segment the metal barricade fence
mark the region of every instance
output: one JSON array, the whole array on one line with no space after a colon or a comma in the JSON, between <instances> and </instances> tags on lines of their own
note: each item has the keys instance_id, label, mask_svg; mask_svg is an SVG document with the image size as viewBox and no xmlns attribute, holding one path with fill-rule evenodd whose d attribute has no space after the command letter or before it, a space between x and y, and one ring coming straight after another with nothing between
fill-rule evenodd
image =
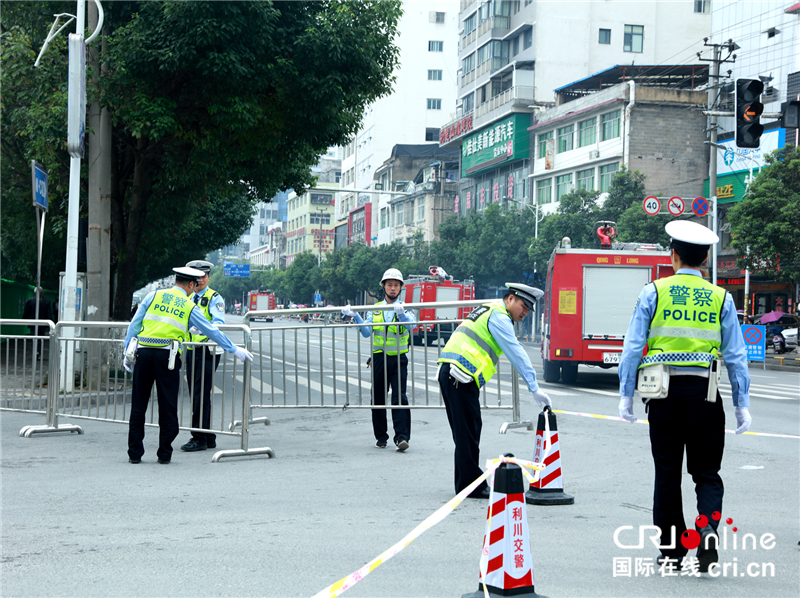
<instances>
[{"instance_id":1,"label":"metal barricade fence","mask_svg":"<svg viewBox=\"0 0 800 598\"><path fill-rule=\"evenodd\" d=\"M70 432L84 433L80 426L59 424L59 418L92 420L128 424L131 400L132 378L123 368L124 342L128 322L62 322L56 325L49 321L51 329L46 392L39 388L39 395L45 394L46 424L25 426L19 436L29 437L37 433ZM178 400L179 429L186 431L199 431L241 438L240 449L218 451L211 460L216 462L225 457L260 454L275 455L269 447L249 448L249 426L251 422L250 395L251 364L247 361L240 370L233 355L223 352L218 368L212 368L210 402L200 401L199 410L210 409L211 429L192 427L194 380L187 381L188 360L194 356L190 349L204 351L199 363L202 369L217 346L211 343L185 343L181 361L181 383ZM21 355L7 346L3 357L7 366L3 369L4 385L0 409L41 412L29 407L37 401L36 387L20 398L17 387L27 384L25 346ZM249 329L241 325L223 325L218 327L224 333L241 333L243 340L237 343L249 349L251 345ZM156 390L152 389L145 426L158 426L155 416L157 408ZM2 336L17 343L35 338ZM74 336L60 334L67 327L75 331ZM19 324L17 320L0 320L1 324ZM206 383L204 376L200 382L202 392ZM269 425L269 419L261 418L260 422ZM65 373L70 370L74 371L74 378ZM12 372L9 363L17 364ZM9 381L12 391L9 396Z\"/></svg>"},{"instance_id":2,"label":"metal barricade fence","mask_svg":"<svg viewBox=\"0 0 800 598\"><path fill-rule=\"evenodd\" d=\"M386 353L373 354L373 333L366 339L358 332L361 327L369 328L398 326L398 322L355 324L331 323L331 317L340 314L340 307L256 311L245 313L245 323L249 324L253 337L254 357L251 401L253 409L296 408L376 408L372 398L373 376L366 359L386 359ZM444 409L438 382L438 359L450 332L460 320L426 320L420 337L410 336L422 344L409 343L407 384L408 406L390 403L388 391L391 385L385 373L382 383L388 409ZM519 427L533 429L532 421L520 421L518 374L510 364L501 359L497 366L497 375L481 390L481 409L506 409L512 411L512 421L503 423L500 432ZM403 304L406 309L464 307L484 305L486 300L452 302ZM323 314L325 323L296 321L284 325L276 317L290 317L304 314ZM250 317L273 317L273 324L258 325L250 322ZM354 312L379 311L377 306L350 306ZM400 330L389 334L399 340ZM422 322L415 321L407 323L415 327ZM432 325L434 329L430 334L426 328ZM400 373L398 368L398 383L400 387Z\"/></svg>"},{"instance_id":3,"label":"metal barricade fence","mask_svg":"<svg viewBox=\"0 0 800 598\"><path fill-rule=\"evenodd\" d=\"M0 388L0 410L39 413L46 413L48 394L48 383L54 374L49 369L49 357L50 349L53 345L54 323L48 320L5 319L1 321L3 325L18 325L33 326L37 328L48 327L48 335L18 335L0 334Z\"/></svg>"}]
</instances>

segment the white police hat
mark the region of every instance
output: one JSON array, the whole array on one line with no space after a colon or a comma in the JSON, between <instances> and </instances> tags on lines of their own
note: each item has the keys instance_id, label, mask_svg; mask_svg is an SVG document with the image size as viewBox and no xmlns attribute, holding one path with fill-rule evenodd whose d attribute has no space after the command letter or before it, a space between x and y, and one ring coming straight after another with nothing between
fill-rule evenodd
<instances>
[{"instance_id":1,"label":"white police hat","mask_svg":"<svg viewBox=\"0 0 800 598\"><path fill-rule=\"evenodd\" d=\"M194 268L188 267L177 267L172 269L176 276L176 280L181 280L185 281L187 280L197 282L198 279L205 276L205 272Z\"/></svg>"},{"instance_id":2,"label":"white police hat","mask_svg":"<svg viewBox=\"0 0 800 598\"><path fill-rule=\"evenodd\" d=\"M212 263L207 261L201 260L194 260L188 262L185 266L189 268L192 268L203 271L205 273L209 273L213 265Z\"/></svg>"},{"instance_id":3,"label":"white police hat","mask_svg":"<svg viewBox=\"0 0 800 598\"><path fill-rule=\"evenodd\" d=\"M668 222L665 226L665 231L672 239L673 243L681 244L692 245L699 249L704 246L707 249L710 245L715 244L719 241L719 237L712 231L708 228L700 224L684 220L680 221L675 220Z\"/></svg>"},{"instance_id":4,"label":"white police hat","mask_svg":"<svg viewBox=\"0 0 800 598\"><path fill-rule=\"evenodd\" d=\"M545 293L537 288L518 283L505 283L505 285L509 290L509 292L522 299L529 309L533 309L537 300Z\"/></svg>"}]
</instances>

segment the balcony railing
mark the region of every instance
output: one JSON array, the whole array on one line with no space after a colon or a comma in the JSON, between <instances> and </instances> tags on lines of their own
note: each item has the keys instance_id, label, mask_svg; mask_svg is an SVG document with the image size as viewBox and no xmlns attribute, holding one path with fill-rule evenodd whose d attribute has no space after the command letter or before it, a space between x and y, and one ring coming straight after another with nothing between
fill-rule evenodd
<instances>
[{"instance_id":1,"label":"balcony railing","mask_svg":"<svg viewBox=\"0 0 800 598\"><path fill-rule=\"evenodd\" d=\"M475 0L461 0L460 7L460 11L463 12L470 6L477 1Z\"/></svg>"},{"instance_id":2,"label":"balcony railing","mask_svg":"<svg viewBox=\"0 0 800 598\"><path fill-rule=\"evenodd\" d=\"M495 16L479 24L478 29L478 36L480 36L492 29L509 29L510 25L510 17L506 16Z\"/></svg>"},{"instance_id":3,"label":"balcony railing","mask_svg":"<svg viewBox=\"0 0 800 598\"><path fill-rule=\"evenodd\" d=\"M490 72L491 60L487 60L487 61L479 65L474 72L476 73L475 77L479 77L484 74Z\"/></svg>"},{"instance_id":4,"label":"balcony railing","mask_svg":"<svg viewBox=\"0 0 800 598\"><path fill-rule=\"evenodd\" d=\"M491 61L491 72L494 72L500 69L509 64L509 57L493 57Z\"/></svg>"},{"instance_id":5,"label":"balcony railing","mask_svg":"<svg viewBox=\"0 0 800 598\"><path fill-rule=\"evenodd\" d=\"M523 101L530 101L534 99L533 86L515 86L504 91L476 107L474 111L474 118L476 119L506 104L520 100Z\"/></svg>"},{"instance_id":6,"label":"balcony railing","mask_svg":"<svg viewBox=\"0 0 800 598\"><path fill-rule=\"evenodd\" d=\"M475 76L476 71L474 70L462 77L461 82L461 86L463 87L474 80L476 75Z\"/></svg>"},{"instance_id":7,"label":"balcony railing","mask_svg":"<svg viewBox=\"0 0 800 598\"><path fill-rule=\"evenodd\" d=\"M477 30L473 30L473 31L462 38L461 45L461 49L463 50L477 39Z\"/></svg>"}]
</instances>

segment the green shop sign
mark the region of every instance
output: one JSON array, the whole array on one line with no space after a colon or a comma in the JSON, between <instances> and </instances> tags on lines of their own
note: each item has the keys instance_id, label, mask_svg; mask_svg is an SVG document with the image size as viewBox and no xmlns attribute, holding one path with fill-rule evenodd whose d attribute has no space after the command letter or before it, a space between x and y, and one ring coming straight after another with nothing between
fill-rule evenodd
<instances>
[{"instance_id":1,"label":"green shop sign","mask_svg":"<svg viewBox=\"0 0 800 598\"><path fill-rule=\"evenodd\" d=\"M740 172L717 177L717 199L719 205L737 202L743 200L746 187L745 181L748 175L748 172ZM704 180L704 197L710 197L709 190L709 179Z\"/></svg>"},{"instance_id":2,"label":"green shop sign","mask_svg":"<svg viewBox=\"0 0 800 598\"><path fill-rule=\"evenodd\" d=\"M462 176L470 176L476 174L480 171L498 166L504 163L529 157L530 134L527 129L530 125L530 114L513 114L508 118L483 129L476 133L464 138L462 146Z\"/></svg>"}]
</instances>

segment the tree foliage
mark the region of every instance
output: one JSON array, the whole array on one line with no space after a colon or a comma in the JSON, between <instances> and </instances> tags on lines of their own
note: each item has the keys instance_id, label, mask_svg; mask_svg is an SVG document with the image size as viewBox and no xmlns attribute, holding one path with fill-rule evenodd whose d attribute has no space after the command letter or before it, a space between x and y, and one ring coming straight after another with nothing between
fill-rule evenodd
<instances>
[{"instance_id":1,"label":"tree foliage","mask_svg":"<svg viewBox=\"0 0 800 598\"><path fill-rule=\"evenodd\" d=\"M800 282L800 181L800 150L794 146L788 145L765 156L766 165L750 185L745 199L734 206L729 213L733 245L742 255L738 262L741 266L761 275L784 281Z\"/></svg>"}]
</instances>

